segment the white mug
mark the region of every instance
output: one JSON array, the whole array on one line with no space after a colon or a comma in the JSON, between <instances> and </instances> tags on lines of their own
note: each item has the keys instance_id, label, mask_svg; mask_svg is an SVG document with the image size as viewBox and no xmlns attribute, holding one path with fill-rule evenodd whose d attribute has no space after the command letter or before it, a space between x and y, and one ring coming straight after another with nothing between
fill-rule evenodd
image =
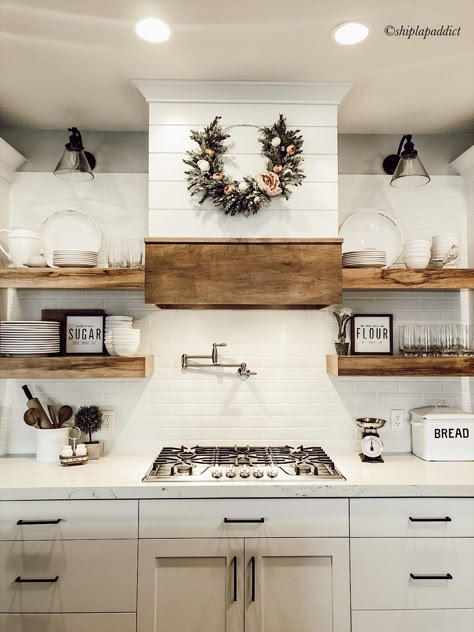
<instances>
[{"instance_id":1,"label":"white mug","mask_svg":"<svg viewBox=\"0 0 474 632\"><path fill-rule=\"evenodd\" d=\"M0 250L15 267L23 267L25 263L33 256L40 254L40 240L39 233L33 230L18 228L0 230L0 233L8 233L8 245L9 253L0 245Z\"/></svg>"}]
</instances>

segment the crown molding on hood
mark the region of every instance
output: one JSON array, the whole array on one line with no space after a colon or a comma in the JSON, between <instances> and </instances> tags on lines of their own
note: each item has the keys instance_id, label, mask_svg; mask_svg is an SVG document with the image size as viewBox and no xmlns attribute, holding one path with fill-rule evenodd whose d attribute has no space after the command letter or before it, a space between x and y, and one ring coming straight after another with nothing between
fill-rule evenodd
<instances>
[{"instance_id":1,"label":"crown molding on hood","mask_svg":"<svg viewBox=\"0 0 474 632\"><path fill-rule=\"evenodd\" d=\"M225 81L177 81L151 80L132 80L133 85L140 91L148 102L185 102L218 103L274 103L327 104L339 104L354 84L350 83L287 82Z\"/></svg>"},{"instance_id":2,"label":"crown molding on hood","mask_svg":"<svg viewBox=\"0 0 474 632\"><path fill-rule=\"evenodd\" d=\"M10 145L2 138L0 136L0 177L11 183L13 180L14 174L18 169L27 159Z\"/></svg>"}]
</instances>

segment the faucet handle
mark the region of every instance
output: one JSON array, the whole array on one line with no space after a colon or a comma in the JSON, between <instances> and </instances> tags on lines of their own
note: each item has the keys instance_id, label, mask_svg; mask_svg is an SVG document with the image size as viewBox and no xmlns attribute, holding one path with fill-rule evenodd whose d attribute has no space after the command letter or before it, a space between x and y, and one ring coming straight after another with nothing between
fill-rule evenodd
<instances>
[{"instance_id":1,"label":"faucet handle","mask_svg":"<svg viewBox=\"0 0 474 632\"><path fill-rule=\"evenodd\" d=\"M213 364L217 364L218 360L218 354L217 347L223 347L227 346L226 343L213 343L213 347L211 357Z\"/></svg>"},{"instance_id":2,"label":"faucet handle","mask_svg":"<svg viewBox=\"0 0 474 632\"><path fill-rule=\"evenodd\" d=\"M248 369L246 363L242 363L238 369L237 372L240 378L247 379L252 375L256 375L257 373L258 372L253 372Z\"/></svg>"},{"instance_id":3,"label":"faucet handle","mask_svg":"<svg viewBox=\"0 0 474 632\"><path fill-rule=\"evenodd\" d=\"M226 347L227 345L227 343L213 343L213 348L218 347Z\"/></svg>"}]
</instances>

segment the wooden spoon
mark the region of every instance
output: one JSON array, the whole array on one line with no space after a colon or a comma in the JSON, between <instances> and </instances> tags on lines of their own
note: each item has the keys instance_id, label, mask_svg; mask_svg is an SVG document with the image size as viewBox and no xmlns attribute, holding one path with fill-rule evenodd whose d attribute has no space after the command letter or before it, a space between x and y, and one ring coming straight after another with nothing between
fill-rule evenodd
<instances>
[{"instance_id":1,"label":"wooden spoon","mask_svg":"<svg viewBox=\"0 0 474 632\"><path fill-rule=\"evenodd\" d=\"M73 414L73 410L71 406L67 405L62 405L59 409L57 416L56 423L58 428L62 427L66 422L70 420Z\"/></svg>"},{"instance_id":2,"label":"wooden spoon","mask_svg":"<svg viewBox=\"0 0 474 632\"><path fill-rule=\"evenodd\" d=\"M41 417L41 413L38 409L32 408L25 411L24 416L24 420L27 425L35 427L40 428Z\"/></svg>"}]
</instances>

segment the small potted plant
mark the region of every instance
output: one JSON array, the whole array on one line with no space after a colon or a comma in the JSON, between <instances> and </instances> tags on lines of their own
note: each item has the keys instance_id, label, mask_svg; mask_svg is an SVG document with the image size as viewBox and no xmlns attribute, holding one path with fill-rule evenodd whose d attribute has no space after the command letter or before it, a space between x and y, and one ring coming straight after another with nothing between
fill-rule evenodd
<instances>
[{"instance_id":1,"label":"small potted plant","mask_svg":"<svg viewBox=\"0 0 474 632\"><path fill-rule=\"evenodd\" d=\"M346 339L347 335L347 327L352 318L353 313L350 308L341 305L339 306L333 306L332 312L336 319L338 326L338 336L337 340L334 344L337 355L349 355L349 343Z\"/></svg>"},{"instance_id":2,"label":"small potted plant","mask_svg":"<svg viewBox=\"0 0 474 632\"><path fill-rule=\"evenodd\" d=\"M86 444L89 459L97 459L101 456L103 447L103 442L99 440L95 441L92 440L92 434L99 431L101 429L103 422L103 416L102 412L98 406L93 405L91 406L81 406L77 411L75 417L75 425L80 429L83 434L88 435L89 440L85 442Z\"/></svg>"}]
</instances>

